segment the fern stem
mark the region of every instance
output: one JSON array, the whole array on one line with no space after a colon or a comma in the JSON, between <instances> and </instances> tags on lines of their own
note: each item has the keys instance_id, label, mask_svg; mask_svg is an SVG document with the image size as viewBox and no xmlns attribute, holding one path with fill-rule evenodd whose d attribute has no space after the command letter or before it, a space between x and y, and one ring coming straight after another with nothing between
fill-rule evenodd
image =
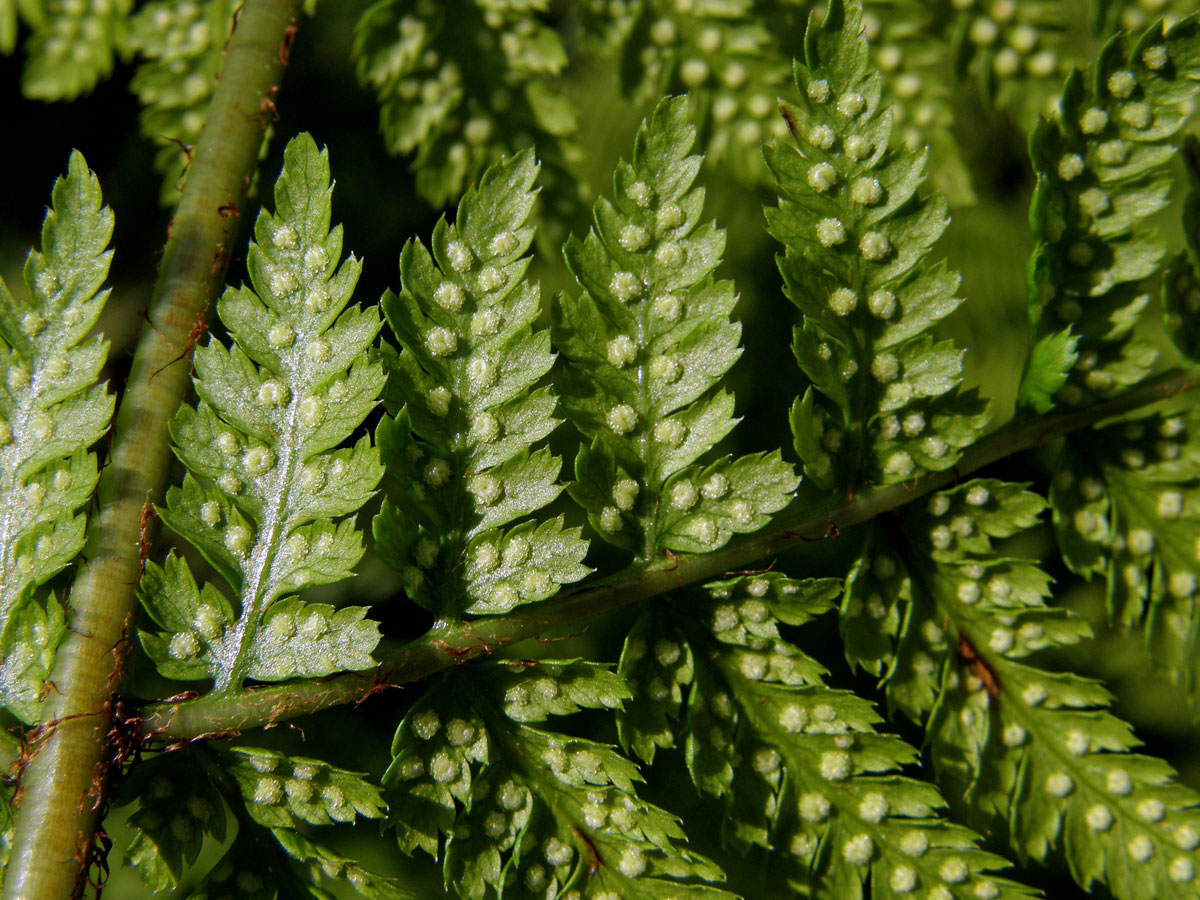
<instances>
[{"instance_id":1,"label":"fern stem","mask_svg":"<svg viewBox=\"0 0 1200 900\"><path fill-rule=\"evenodd\" d=\"M167 422L189 387L189 356L214 293L222 280L236 232L239 209L254 169L282 70L296 6L295 0L246 0L226 49L226 59L202 136L196 147L165 249L146 326L139 339L126 389L115 422L111 456L99 485L99 510L89 524L89 547L70 597L74 620L58 653L45 713L46 722L30 740L30 758L23 776L24 795L16 815L14 844L2 895L9 900L61 900L81 894L91 861L95 828L110 771L120 768L132 746L122 738L129 728L111 701L120 677L128 626L132 616L148 502L160 500L170 465Z\"/></svg>"},{"instance_id":2,"label":"fern stem","mask_svg":"<svg viewBox=\"0 0 1200 900\"><path fill-rule=\"evenodd\" d=\"M271 685L229 697L212 694L196 699L158 702L144 707L139 720L142 738L157 740L189 740L276 723L334 706L362 700L390 686L407 684L489 654L500 647L578 626L581 622L696 582L756 565L765 558L805 543L835 537L841 531L945 487L987 465L1050 440L1200 387L1200 369L1176 369L1151 379L1122 396L1082 409L1047 416L1021 415L967 449L956 467L908 482L867 490L848 500L833 500L815 509L785 511L770 528L734 541L715 553L664 560L655 569L630 570L558 595L550 600L502 616L463 622L440 622L425 635L387 653L385 660L375 672L342 674L332 678Z\"/></svg>"}]
</instances>

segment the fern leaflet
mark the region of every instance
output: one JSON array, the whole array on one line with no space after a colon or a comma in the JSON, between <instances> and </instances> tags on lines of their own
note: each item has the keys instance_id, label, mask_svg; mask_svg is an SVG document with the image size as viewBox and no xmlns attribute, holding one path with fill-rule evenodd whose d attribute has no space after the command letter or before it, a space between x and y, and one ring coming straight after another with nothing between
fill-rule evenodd
<instances>
[{"instance_id":1,"label":"fern leaflet","mask_svg":"<svg viewBox=\"0 0 1200 900\"><path fill-rule=\"evenodd\" d=\"M335 895L322 885L328 880L344 883L369 900L404 900L410 896L391 879L379 876L354 861L341 856L309 837L309 826L382 818L384 807L378 788L356 775L321 762L251 747L240 747L218 753L200 750L160 756L140 767L123 791L123 802L139 804L129 821L135 833L125 858L152 891L174 890L183 868L196 862L206 833L223 842L228 808L239 830L231 847L188 896L198 898L229 893L245 900L273 900L277 897L311 897L315 900L331 900Z\"/></svg>"},{"instance_id":2,"label":"fern leaflet","mask_svg":"<svg viewBox=\"0 0 1200 900\"><path fill-rule=\"evenodd\" d=\"M635 695L622 719L622 739L644 747L646 739L664 746L662 731L642 734L639 723L650 717L683 717L682 724L669 729L685 737L685 753L693 781L700 790L725 799L725 838L741 849L758 846L772 849L769 866L799 894L849 900L866 895L906 896L918 890L930 898L1018 898L1035 896L1029 889L993 874L1006 861L979 849L976 835L937 816L943 801L932 786L900 776L897 770L917 760L915 749L873 730L879 719L869 703L848 692L830 691L823 683L824 668L780 635L779 624L798 625L829 609L839 590L833 581L798 581L772 573L717 582L689 595L689 616L647 613L625 643L620 670L630 676Z\"/></svg>"},{"instance_id":3,"label":"fern leaflet","mask_svg":"<svg viewBox=\"0 0 1200 900\"><path fill-rule=\"evenodd\" d=\"M1200 548L1196 541L1200 509L1200 419L1193 413L1186 415L1157 415L1093 430L1090 440L1068 440L1056 464L1051 493L1057 537L1066 563L1083 576L1106 575L1110 619L1124 628L1145 623L1147 648L1152 663L1182 681L1198 701L1197 650L1200 644L1200 598L1196 595L1200 570Z\"/></svg>"},{"instance_id":4,"label":"fern leaflet","mask_svg":"<svg viewBox=\"0 0 1200 900\"><path fill-rule=\"evenodd\" d=\"M128 18L133 0L43 0L36 19L26 16L34 27L27 46L28 57L22 76L22 90L26 97L41 100L69 100L88 92L112 73L116 55L125 55L128 36ZM22 3L28 10L32 11L33 3Z\"/></svg>"},{"instance_id":5,"label":"fern leaflet","mask_svg":"<svg viewBox=\"0 0 1200 900\"><path fill-rule=\"evenodd\" d=\"M1076 71L1067 79L1058 119L1040 122L1031 136L1031 153L1038 180L1030 216L1035 246L1028 271L1029 305L1036 343L1021 388L1020 402L1042 413L1059 403L1077 407L1119 392L1144 378L1157 357L1151 346L1130 339L1130 333L1151 298L1143 282L1159 269L1166 249L1146 220L1167 203L1170 181L1167 165L1177 152L1176 141L1187 120L1187 109L1200 91L1200 19L1193 15L1168 30L1157 24L1136 40L1122 35L1110 41L1087 74Z\"/></svg>"},{"instance_id":6,"label":"fern leaflet","mask_svg":"<svg viewBox=\"0 0 1200 900\"><path fill-rule=\"evenodd\" d=\"M432 233L432 254L416 240L406 244L401 256L401 294L386 293L382 308L404 352L395 360L395 376L387 404L396 416L381 423L378 436L390 477L401 489L395 504L387 503L375 521L374 532L381 555L400 571L410 598L441 616L505 612L520 604L546 599L588 572L581 562L587 547L577 529L565 528L561 517L539 522L530 516L555 499L563 489L555 482L562 464L547 449L529 450L553 431L555 399L549 388L532 389L553 364L548 331L532 329L539 310L539 290L524 280L534 228L529 223L538 165L527 151L493 165L460 203L455 226L440 220Z\"/></svg>"},{"instance_id":7,"label":"fern leaflet","mask_svg":"<svg viewBox=\"0 0 1200 900\"><path fill-rule=\"evenodd\" d=\"M1183 213L1183 229L1186 247L1169 261L1163 276L1162 297L1167 330L1176 346L1184 356L1193 361L1200 358L1200 261L1200 140L1190 136L1186 139L1184 151L1189 189L1185 197Z\"/></svg>"},{"instance_id":8,"label":"fern leaflet","mask_svg":"<svg viewBox=\"0 0 1200 900\"><path fill-rule=\"evenodd\" d=\"M949 342L935 343L929 332L935 323L957 308L958 274L921 263L947 223L945 200L917 198L926 154L890 150L891 116L880 105L880 77L871 67L862 32L862 4L833 1L822 23L810 25L806 38L806 62L795 67L801 105L780 107L793 127L797 145L779 143L767 148L767 158L781 195L778 207L767 210L769 232L787 248L779 263L788 296L804 313L792 345L798 362L814 386L792 407L792 425L796 449L811 480L823 487L854 487L863 478L876 483L894 482L954 465L960 449L973 441L986 420L985 407L973 391L961 392L961 353Z\"/></svg>"},{"instance_id":9,"label":"fern leaflet","mask_svg":"<svg viewBox=\"0 0 1200 900\"><path fill-rule=\"evenodd\" d=\"M583 707L617 708L627 694L622 680L596 664L570 662L484 664L449 677L422 697L401 723L392 746L394 759L384 779L401 848L408 852L418 847L438 856L444 835L445 880L463 899L502 895L523 898L559 897L565 900L665 900L679 896L701 900L732 900L733 895L705 884L682 880L720 881L722 873L713 863L683 848L683 833L672 815L637 798L634 783L641 780L636 767L606 745L548 732L528 724Z\"/></svg>"},{"instance_id":10,"label":"fern leaflet","mask_svg":"<svg viewBox=\"0 0 1200 900\"><path fill-rule=\"evenodd\" d=\"M571 495L587 512L592 525L604 539L633 552L644 562L653 561L664 549L706 553L725 544L733 533L756 531L789 501L797 480L777 452L721 459L707 465L696 462L734 427L733 397L716 385L739 356L740 327L727 319L737 299L731 282L712 279L724 247L724 233L711 224L700 225L704 190L692 187L701 159L689 154L696 138L684 97L664 100L638 132L632 164L620 163L615 178L615 204L601 198L594 208L595 227L583 241L571 237L564 248L568 265L584 290L580 297L561 296L553 308L555 341L570 363L563 377L564 404L568 417L589 443L577 454Z\"/></svg>"},{"instance_id":11,"label":"fern leaflet","mask_svg":"<svg viewBox=\"0 0 1200 900\"><path fill-rule=\"evenodd\" d=\"M17 300L0 280L0 610L0 701L21 720L35 722L43 685L53 665L55 650L64 629L64 612L54 596L34 600L35 589L65 568L84 547L85 515L79 511L91 496L98 478L96 457L87 451L107 430L115 401L96 380L107 357L109 343L99 336L85 340L101 313L110 291L99 289L107 277L112 254L107 248L113 227L113 214L102 203L100 184L77 151L70 158L67 174L55 181L50 208L41 229L42 250L29 253L23 274L30 298Z\"/></svg>"},{"instance_id":12,"label":"fern leaflet","mask_svg":"<svg viewBox=\"0 0 1200 900\"><path fill-rule=\"evenodd\" d=\"M222 843L226 835L226 818L223 806L213 804L213 787L204 768L186 753L162 755L137 768L123 787L121 802L138 804L128 820L133 833L125 852L125 864L132 868L151 891L157 892L177 889L185 869L195 864L207 833Z\"/></svg>"},{"instance_id":13,"label":"fern leaflet","mask_svg":"<svg viewBox=\"0 0 1200 900\"><path fill-rule=\"evenodd\" d=\"M533 134L541 156L560 172L575 152L569 139L575 128L574 108L547 81L565 67L567 59L560 35L538 17L548 8L545 0L523 3L499 3L488 0L453 0L442 5L431 0L379 0L364 13L357 26L354 50L360 81L374 89L379 99L381 128L391 153L416 153L417 191L439 207L458 197L489 165L503 155L528 146Z\"/></svg>"},{"instance_id":14,"label":"fern leaflet","mask_svg":"<svg viewBox=\"0 0 1200 900\"><path fill-rule=\"evenodd\" d=\"M889 701L928 726L932 757L950 796L962 797L968 815L984 830L1006 832L1020 858L1045 859L1051 848L1059 847L1083 889L1102 880L1119 900L1141 897L1151 882L1158 897L1194 897L1200 835L1200 796L1175 782L1175 773L1161 761L1129 752L1137 743L1128 726L1104 710L1111 698L1098 683L1067 673L1047 671L1022 660L1046 647L1068 647L1091 634L1085 620L1045 605L1050 579L1028 560L999 557L991 543L1032 526L1046 503L1016 486L992 481L975 481L931 497L925 509L906 517L899 528L882 522L850 579L843 624L847 634L876 620L899 622L882 638Z\"/></svg>"},{"instance_id":15,"label":"fern leaflet","mask_svg":"<svg viewBox=\"0 0 1200 900\"><path fill-rule=\"evenodd\" d=\"M1161 268L1166 249L1147 219L1167 204L1170 181L1168 167L1200 86L1200 19L1192 15L1166 30L1158 23L1138 38L1114 38L1089 74L1074 73L1067 81L1059 121L1040 123L1030 142L1039 180L1031 215L1036 245L1030 264L1031 307L1036 339L1021 390L1021 401L1041 412L1056 404L1079 405L1115 394L1144 378L1157 357L1155 349L1129 336L1151 298L1145 282ZM1168 418L1108 427L1066 442L1052 492L1058 537L1069 566L1087 576L1103 571L1108 575L1111 618L1125 628L1146 621L1148 645L1157 664L1195 688L1196 627L1190 618L1199 568L1190 535L1188 498L1198 475L1184 419ZM1177 263L1168 269L1168 303L1184 272Z\"/></svg>"},{"instance_id":16,"label":"fern leaflet","mask_svg":"<svg viewBox=\"0 0 1200 900\"><path fill-rule=\"evenodd\" d=\"M688 91L709 164L723 164L733 176L751 183L762 183L765 174L759 148L764 137L783 135L785 126L773 117L776 96L787 77L791 47L779 47L778 36L795 33L787 27L772 31L752 0L680 5L670 0L645 0L614 26L621 39L623 88L639 99L656 98L668 93Z\"/></svg>"},{"instance_id":17,"label":"fern leaflet","mask_svg":"<svg viewBox=\"0 0 1200 900\"><path fill-rule=\"evenodd\" d=\"M172 553L162 567L149 562L139 591L142 602L159 631L142 632L142 644L167 678L214 679L217 691L237 691L245 679L273 680L368 668L379 634L362 607L337 610L293 596L308 587L348 579L364 548L350 516L370 498L383 474L377 451L365 436L352 447L336 449L366 417L383 387L383 372L370 349L381 325L376 310L346 309L361 266L353 257L339 267L341 227L330 230L331 189L327 156L307 134L290 141L275 192L276 214L260 213L247 259L253 288L228 289L217 307L235 342L229 350L214 340L196 352L198 407L183 407L171 424L176 453L189 471L182 486L170 489L160 516L175 533L192 543L235 592L237 608L211 583L198 588L187 566Z\"/></svg>"}]
</instances>

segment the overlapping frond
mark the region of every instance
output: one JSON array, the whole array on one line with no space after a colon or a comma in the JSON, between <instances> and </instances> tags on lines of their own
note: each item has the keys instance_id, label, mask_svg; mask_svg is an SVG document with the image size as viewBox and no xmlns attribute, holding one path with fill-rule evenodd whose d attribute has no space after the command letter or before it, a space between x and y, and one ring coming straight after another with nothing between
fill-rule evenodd
<instances>
[{"instance_id":1,"label":"overlapping frond","mask_svg":"<svg viewBox=\"0 0 1200 900\"><path fill-rule=\"evenodd\" d=\"M87 451L106 431L113 411L114 399L96 382L107 356L108 344L100 335L87 339L110 293L100 289L108 274L113 215L103 204L99 182L78 152L71 155L67 174L56 181L41 234L41 250L30 252L23 271L28 297L15 297L0 280L0 702L22 721L33 722L64 626L63 610L55 596L34 597L35 590L65 568L84 547L85 515L79 510L91 496L98 477L96 457Z\"/></svg>"},{"instance_id":2,"label":"overlapping frond","mask_svg":"<svg viewBox=\"0 0 1200 900\"><path fill-rule=\"evenodd\" d=\"M1184 156L1186 163L1186 176L1189 188L1184 200L1182 220L1185 248L1173 256L1167 264L1162 281L1162 298L1167 331L1180 352L1191 361L1200 360L1200 139L1190 135L1185 141Z\"/></svg>"},{"instance_id":3,"label":"overlapping frond","mask_svg":"<svg viewBox=\"0 0 1200 900\"><path fill-rule=\"evenodd\" d=\"M317 760L294 757L259 748L242 746L217 753L201 750L163 755L141 766L122 790L122 802L138 804L129 820L133 833L125 859L153 892L177 889L184 867L196 863L207 835L224 842L229 812L238 826L231 847L187 896L195 899L226 895L248 900L311 897L315 900L333 900L332 884L347 885L367 900L405 900L411 896L392 879L381 876L319 843L310 827L384 817L384 806L379 789L358 775Z\"/></svg>"},{"instance_id":4,"label":"overlapping frond","mask_svg":"<svg viewBox=\"0 0 1200 900\"><path fill-rule=\"evenodd\" d=\"M121 802L138 804L128 819L132 834L125 851L125 862L152 892L176 890L185 869L195 864L207 834L219 841L225 840L227 822L224 807L213 791L207 771L186 754L166 754L138 767L123 788Z\"/></svg>"},{"instance_id":5,"label":"overlapping frond","mask_svg":"<svg viewBox=\"0 0 1200 900\"><path fill-rule=\"evenodd\" d=\"M1129 726L1107 712L1110 696L1099 683L1065 672L1042 669L1023 660L1041 648L1071 646L1091 633L1085 620L1045 604L1050 579L1032 561L999 557L992 542L1031 527L1044 507L1043 499L1017 486L993 481L974 481L930 498L926 506L898 523L880 521L851 577L842 621L847 634L862 629L875 634L873 648L860 641L852 653L882 663L889 702L927 726L931 752L941 780L979 829L1006 835L1020 858L1042 860L1057 849L1083 889L1101 881L1121 900L1147 896L1182 898L1195 897L1200 841L1200 795L1175 782L1175 774L1165 762L1131 752L1138 743Z\"/></svg>"},{"instance_id":6,"label":"overlapping frond","mask_svg":"<svg viewBox=\"0 0 1200 900\"><path fill-rule=\"evenodd\" d=\"M1038 177L1030 215L1034 247L1028 270L1029 305L1035 340L1021 388L1020 402L1042 413L1060 403L1076 407L1118 393L1145 377L1157 355L1151 346L1131 338L1131 332L1151 298L1145 282L1157 273L1167 250L1148 220L1167 203L1171 181L1168 165L1177 154L1180 135L1200 93L1200 17L1194 15L1167 29L1159 22L1136 39L1124 35L1113 38L1087 73L1076 71L1067 79L1057 119L1040 121L1031 137L1031 156Z\"/></svg>"},{"instance_id":7,"label":"overlapping frond","mask_svg":"<svg viewBox=\"0 0 1200 900\"><path fill-rule=\"evenodd\" d=\"M935 342L930 329L957 307L958 274L923 262L948 221L942 197L922 198L915 194L924 174L925 153L891 149L892 115L880 105L880 77L872 67L862 31L862 4L834 0L821 24L811 24L806 37L806 60L795 67L799 104L780 107L796 138L767 147L766 156L780 194L779 206L767 210L769 232L786 247L779 263L788 296L804 315L794 337L793 352L813 386L792 407L792 425L796 449L810 478L822 487L852 487L863 481L892 483L955 464L960 449L973 441L986 420L984 405L972 391L960 391L962 355L950 342Z\"/></svg>"},{"instance_id":8,"label":"overlapping frond","mask_svg":"<svg viewBox=\"0 0 1200 900\"><path fill-rule=\"evenodd\" d=\"M372 495L382 475L378 452L366 436L350 447L339 447L373 408L383 387L383 370L371 348L381 324L376 309L347 308L361 265L352 257L340 266L342 227L330 228L331 189L327 156L307 134L290 141L275 192L276 213L261 212L247 257L252 287L229 288L218 303L218 313L234 339L229 349L214 339L196 352L198 406L182 408L171 424L175 452L188 470L182 486L170 489L160 515L172 531L193 545L231 588L233 601L211 582L199 588L186 564L172 554L162 566L148 562L139 597L157 629L142 632L142 645L167 678L213 679L219 691L237 691L245 679L272 680L368 668L379 636L375 624L362 618L366 610L306 603L295 596L307 588L349 578L364 549L352 517Z\"/></svg>"},{"instance_id":9,"label":"overlapping frond","mask_svg":"<svg viewBox=\"0 0 1200 900\"><path fill-rule=\"evenodd\" d=\"M22 77L22 91L27 98L49 101L73 99L92 90L97 83L111 75L117 56L126 55L132 0L18 0L16 7L33 29L26 45L27 58ZM14 23L14 10L9 10L6 24L0 27L0 44Z\"/></svg>"},{"instance_id":10,"label":"overlapping frond","mask_svg":"<svg viewBox=\"0 0 1200 900\"><path fill-rule=\"evenodd\" d=\"M823 683L824 668L779 634L780 624L797 625L830 608L839 591L836 581L797 581L775 572L714 583L689 595L689 617L648 613L626 642L620 670L630 676L634 696L622 718L622 739L634 746L667 743L660 728L644 732L641 724L667 715L682 720L670 729L683 738L688 765L697 788L725 800L724 834L736 847L769 847L772 879L785 879L799 894L846 900L867 896L897 896L1022 898L1036 895L1030 889L993 874L1007 862L979 848L977 835L940 817L943 802L934 786L901 776L900 769L917 761L917 752L897 739L875 732L879 718L869 703L848 692L829 690Z\"/></svg>"},{"instance_id":11,"label":"overlapping frond","mask_svg":"<svg viewBox=\"0 0 1200 900\"><path fill-rule=\"evenodd\" d=\"M199 139L223 61L223 50L233 26L236 4L231 0L155 0L139 9L130 22L129 48L143 58L129 85L143 106L139 117L142 133L159 145L154 164L164 176L160 195L163 203L172 203L178 199L189 147Z\"/></svg>"},{"instance_id":12,"label":"overlapping frond","mask_svg":"<svg viewBox=\"0 0 1200 900\"><path fill-rule=\"evenodd\" d=\"M1133 30L1144 29L1161 18L1170 26L1186 15L1195 11L1194 4L1187 0L1092 0L1089 4L1089 16L1098 31L1106 32L1118 29Z\"/></svg>"},{"instance_id":13,"label":"overlapping frond","mask_svg":"<svg viewBox=\"0 0 1200 900\"><path fill-rule=\"evenodd\" d=\"M1008 0L1004 2L966 2L923 4L928 25L950 43L949 56L958 78L970 77L976 82L987 100L1010 110L1022 121L1029 124L1057 99L1061 77L1070 58L1070 47L1064 59L1062 36L1070 24L1070 10L1057 0Z\"/></svg>"},{"instance_id":14,"label":"overlapping frond","mask_svg":"<svg viewBox=\"0 0 1200 900\"><path fill-rule=\"evenodd\" d=\"M718 3L681 4L668 0L646 0L618 12L610 28L620 46L623 89L642 101L677 92L688 92L707 161L746 182L762 183L765 175L759 150L762 140L785 133L785 126L775 118L775 98L788 77L790 56L799 51L799 32L786 26L789 8L775 9L747 0L730 0ZM771 29L768 16L782 15L781 27ZM595 17L588 23L594 27L604 20Z\"/></svg>"},{"instance_id":15,"label":"overlapping frond","mask_svg":"<svg viewBox=\"0 0 1200 900\"><path fill-rule=\"evenodd\" d=\"M1200 420L1194 412L1183 415L1158 415L1094 430L1087 440L1069 441L1057 462L1051 493L1056 532L1064 560L1076 572L1089 578L1096 573L1106 577L1110 620L1124 628L1145 624L1147 648L1152 664L1183 682L1196 698L1200 673L1200 598L1197 586L1200 575L1200 546L1196 545L1200 518Z\"/></svg>"},{"instance_id":16,"label":"overlapping frond","mask_svg":"<svg viewBox=\"0 0 1200 900\"><path fill-rule=\"evenodd\" d=\"M581 562L587 547L577 528L566 528L561 517L539 521L532 516L559 496L560 461L545 448L533 449L556 427L554 395L548 387L535 387L553 364L548 330L533 330L540 308L538 287L525 279L534 227L529 223L538 165L529 151L493 165L461 202L454 226L441 219L434 230L430 251L417 241L407 242L401 256L401 293L383 297L384 313L403 350L395 362L394 389L387 404L394 417L380 423L379 438L389 475L400 489L375 520L374 530L381 556L400 571L410 598L440 615L505 612L518 605L544 599L588 573Z\"/></svg>"},{"instance_id":17,"label":"overlapping frond","mask_svg":"<svg viewBox=\"0 0 1200 900\"><path fill-rule=\"evenodd\" d=\"M681 897L703 900L732 900L733 895L710 885L723 877L714 863L686 849L679 822L667 812L637 797L638 768L609 746L550 732L527 724L583 707L616 709L628 695L623 680L595 664L576 662L518 662L479 665L451 676L428 691L406 715L395 736L392 763L383 780L401 850L419 849L444 858L446 884L464 898L506 897L584 900L664 900Z\"/></svg>"},{"instance_id":18,"label":"overlapping frond","mask_svg":"<svg viewBox=\"0 0 1200 900\"><path fill-rule=\"evenodd\" d=\"M357 26L354 50L360 81L374 89L381 107L380 125L390 151L399 154L417 153L413 163L418 191L438 207L455 200L498 158L535 143L540 157L563 176L564 201L573 201L563 169L576 152L569 139L575 128L575 109L547 79L561 71L568 61L561 36L542 19L548 5L544 0L516 4L486 0L379 0L364 13Z\"/></svg>"},{"instance_id":19,"label":"overlapping frond","mask_svg":"<svg viewBox=\"0 0 1200 900\"><path fill-rule=\"evenodd\" d=\"M684 97L661 101L652 118L639 129L631 164L620 162L614 180L615 202L599 199L594 210L594 227L583 241L571 237L564 248L568 264L584 291L579 297L561 296L553 309L555 345L570 362L562 381L566 415L588 443L577 454L571 496L584 507L594 528L606 540L651 561L664 549L703 553L721 547L733 533L755 531L789 501L797 480L777 452L705 463L696 462L734 428L733 397L718 384L740 354L740 327L728 317L737 300L732 283L712 278L724 247L724 233L712 223L701 224L704 190L693 186L701 160L690 152L696 139Z\"/></svg>"}]
</instances>

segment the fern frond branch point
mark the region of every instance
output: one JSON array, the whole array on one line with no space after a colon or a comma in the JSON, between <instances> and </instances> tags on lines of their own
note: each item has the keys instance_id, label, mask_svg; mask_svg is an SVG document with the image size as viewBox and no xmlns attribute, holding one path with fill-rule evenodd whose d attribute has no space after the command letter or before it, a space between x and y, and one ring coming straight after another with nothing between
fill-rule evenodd
<instances>
[{"instance_id":1,"label":"fern frond branch point","mask_svg":"<svg viewBox=\"0 0 1200 900\"><path fill-rule=\"evenodd\" d=\"M140 711L141 737L151 742L189 740L278 723L339 705L361 701L391 686L411 683L488 655L502 647L578 626L582 622L726 572L749 568L763 559L806 543L832 538L842 531L945 487L990 464L1059 437L1200 388L1200 369L1171 370L1147 381L1122 396L1080 409L1043 416L1022 415L965 450L954 469L926 474L917 480L864 491L851 499L800 512L794 504L769 527L749 537L735 539L720 550L709 554L663 559L656 568L628 570L499 617L436 626L424 636L397 648L383 644L376 653L385 660L376 671L256 688L231 699L214 696L149 704Z\"/></svg>"}]
</instances>

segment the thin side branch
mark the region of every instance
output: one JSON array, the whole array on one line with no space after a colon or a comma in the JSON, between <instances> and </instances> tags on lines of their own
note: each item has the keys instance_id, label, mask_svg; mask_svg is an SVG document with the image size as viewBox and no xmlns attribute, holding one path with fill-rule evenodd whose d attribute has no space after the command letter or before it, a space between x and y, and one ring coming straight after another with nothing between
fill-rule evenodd
<instances>
[{"instance_id":1,"label":"thin side branch","mask_svg":"<svg viewBox=\"0 0 1200 900\"><path fill-rule=\"evenodd\" d=\"M89 546L70 597L72 625L58 653L44 724L30 740L29 762L22 779L23 797L16 814L14 843L3 886L6 900L64 900L82 893L110 778L119 773L129 743L119 739L129 721L112 701L118 687L141 561L145 504L160 500L169 469L168 422L188 388L190 353L213 296L222 281L236 232L238 208L254 171L269 111L264 105L278 90L287 38L297 5L293 0L246 0L239 14L203 135L196 148L163 257L146 326L140 338L114 426L111 457L99 484L99 511L88 524Z\"/></svg>"},{"instance_id":2,"label":"thin side branch","mask_svg":"<svg viewBox=\"0 0 1200 900\"><path fill-rule=\"evenodd\" d=\"M942 488L998 460L1067 434L1200 387L1200 370L1175 370L1150 380L1124 396L1080 410L1045 416L1020 416L969 448L954 468L901 484L866 491L849 500L833 501L817 509L787 509L771 528L732 542L710 555L668 558L659 569L626 571L563 593L549 600L503 616L436 626L424 636L386 654L385 661L373 672L344 674L330 678L269 685L232 696L208 696L149 704L141 713L142 738L155 741L187 741L281 722L337 705L361 701L387 687L406 684L484 656L512 643L562 632L590 619L696 582L760 564L763 559L805 543L836 537L841 531Z\"/></svg>"}]
</instances>

